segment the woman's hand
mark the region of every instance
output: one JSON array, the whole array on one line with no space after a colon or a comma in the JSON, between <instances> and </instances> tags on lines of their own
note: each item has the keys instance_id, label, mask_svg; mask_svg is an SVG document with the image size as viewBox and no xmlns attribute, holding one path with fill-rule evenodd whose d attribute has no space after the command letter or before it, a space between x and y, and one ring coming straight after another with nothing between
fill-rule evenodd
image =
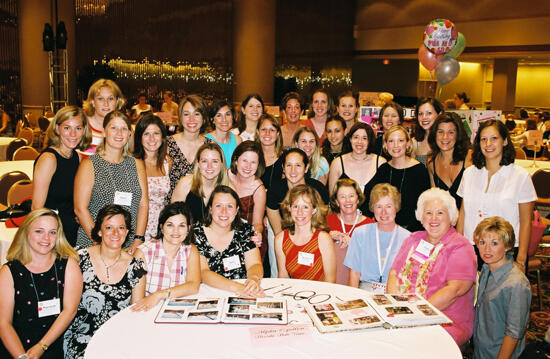
<instances>
[{"instance_id":1,"label":"woman's hand","mask_svg":"<svg viewBox=\"0 0 550 359\"><path fill-rule=\"evenodd\" d=\"M345 248L349 245L351 238L347 235L339 231L334 230L329 233L331 237L336 244L339 244L340 248Z\"/></svg>"},{"instance_id":2,"label":"woman's hand","mask_svg":"<svg viewBox=\"0 0 550 359\"><path fill-rule=\"evenodd\" d=\"M255 298L260 297L260 298L265 296L265 294L260 284L260 279L255 277L247 278L243 285L243 287L239 292L239 294L248 297L253 297Z\"/></svg>"},{"instance_id":3,"label":"woman's hand","mask_svg":"<svg viewBox=\"0 0 550 359\"><path fill-rule=\"evenodd\" d=\"M159 301L166 298L166 292L163 290L154 293L146 297L141 299L137 302L131 307L131 310L135 312L143 311L147 311L157 305Z\"/></svg>"},{"instance_id":4,"label":"woman's hand","mask_svg":"<svg viewBox=\"0 0 550 359\"><path fill-rule=\"evenodd\" d=\"M255 231L253 237L252 235L251 239L255 244L257 247L261 247L262 243L262 234L257 231Z\"/></svg>"},{"instance_id":5,"label":"woman's hand","mask_svg":"<svg viewBox=\"0 0 550 359\"><path fill-rule=\"evenodd\" d=\"M44 351L40 344L39 345L38 343L33 346L26 352L27 356L27 359L36 359L41 357L44 353Z\"/></svg>"}]
</instances>

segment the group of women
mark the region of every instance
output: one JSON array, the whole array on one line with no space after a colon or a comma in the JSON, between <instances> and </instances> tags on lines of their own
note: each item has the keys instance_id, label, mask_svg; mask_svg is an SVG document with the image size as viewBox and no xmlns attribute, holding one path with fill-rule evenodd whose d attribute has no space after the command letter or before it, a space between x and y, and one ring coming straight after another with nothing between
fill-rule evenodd
<instances>
[{"instance_id":1,"label":"group of women","mask_svg":"<svg viewBox=\"0 0 550 359\"><path fill-rule=\"evenodd\" d=\"M221 100L209 106L196 94L182 98L178 108L180 132L168 137L164 122L149 112L141 117L134 128L121 108L125 101L114 81L101 80L92 86L83 111L73 106L58 111L48 130L49 146L35 162L33 208L16 235L0 273L0 283L5 290L0 296L2 349L15 357L59 357L62 350L68 358L80 358L93 333L115 313L131 304L136 311L152 309L160 300L197 293L200 282L246 296L263 297L261 279L264 275L335 282L378 292L418 292L454 320L447 329L459 345L467 341L473 329L473 287L477 267L472 235L477 224L485 217L500 216L512 223L516 232L517 265L525 266L530 229L530 216L536 195L528 173L513 164L514 150L506 128L499 121L487 121L479 127L472 149L459 116L443 112L439 101L429 98L418 101L415 140L401 124L404 114L398 103L390 102L380 110L380 136L369 125L357 120L358 102L351 92L341 94L334 112L331 96L324 90L314 92L309 120L300 125L303 102L299 94L290 92L283 100L284 126L263 111L263 101L257 93L246 97L237 116L231 104ZM94 150L89 150L94 131L102 135ZM52 308L39 314L40 305Z\"/></svg>"}]
</instances>

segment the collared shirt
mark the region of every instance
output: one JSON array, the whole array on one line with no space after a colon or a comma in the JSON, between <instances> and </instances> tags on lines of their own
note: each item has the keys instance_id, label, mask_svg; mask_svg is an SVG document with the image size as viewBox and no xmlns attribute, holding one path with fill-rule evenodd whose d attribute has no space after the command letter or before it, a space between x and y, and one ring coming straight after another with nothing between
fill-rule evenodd
<instances>
[{"instance_id":1,"label":"collared shirt","mask_svg":"<svg viewBox=\"0 0 550 359\"><path fill-rule=\"evenodd\" d=\"M501 167L492 177L489 184L488 172L485 167L479 169L474 166L468 167L465 171L460 185L457 194L463 198L464 214L464 236L473 244L473 234L476 227L484 218L495 216L500 216L512 224L516 237L515 247L519 246L519 204L535 201L537 197L530 175L525 169L514 164Z\"/></svg>"},{"instance_id":2,"label":"collared shirt","mask_svg":"<svg viewBox=\"0 0 550 359\"><path fill-rule=\"evenodd\" d=\"M514 265L512 257L508 256L506 263L494 271L490 271L488 265L484 264L479 281L478 296L476 307L476 312L474 332L474 358L478 359L493 358L497 357L505 335L518 339L518 344L511 358L518 358L525 347L525 334L529 316L531 297L530 284L524 273Z\"/></svg>"},{"instance_id":3,"label":"collared shirt","mask_svg":"<svg viewBox=\"0 0 550 359\"><path fill-rule=\"evenodd\" d=\"M162 241L158 240L152 240L146 242L139 246L145 257L147 274L146 283L146 294L147 296L157 291L173 287L185 283L187 271L187 262L191 249L191 245L181 245L172 263L172 267L168 268L167 257L162 245Z\"/></svg>"}]
</instances>

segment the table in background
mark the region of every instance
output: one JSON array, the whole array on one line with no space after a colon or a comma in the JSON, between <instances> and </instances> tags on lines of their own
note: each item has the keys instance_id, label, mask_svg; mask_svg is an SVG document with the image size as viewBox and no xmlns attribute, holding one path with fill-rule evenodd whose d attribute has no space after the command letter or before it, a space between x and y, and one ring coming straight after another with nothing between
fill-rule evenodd
<instances>
[{"instance_id":1,"label":"table in background","mask_svg":"<svg viewBox=\"0 0 550 359\"><path fill-rule=\"evenodd\" d=\"M86 359L118 358L123 359L190 357L191 358L297 358L388 358L441 358L450 359L462 357L459 349L449 334L441 326L431 326L412 328L387 330L382 328L326 334L320 334L311 323L311 337L300 337L296 341L286 344L256 346L252 344L249 328L262 326L231 324L155 324L154 320L160 308L160 304L148 312L134 313L128 308L120 312L104 324L96 333L89 343L85 355ZM331 300L336 300L335 296L344 300L355 299L365 297L365 292L360 289L329 283L287 279L262 279L262 288L270 288L265 294L276 296L275 292L287 287L284 293L295 293L299 291L314 291L318 294L331 294ZM199 294L201 298L227 296L228 292L217 290L202 284ZM305 314L294 312L297 303L289 296L285 296L288 302L289 312L289 321L296 318L303 320Z\"/></svg>"},{"instance_id":2,"label":"table in background","mask_svg":"<svg viewBox=\"0 0 550 359\"><path fill-rule=\"evenodd\" d=\"M34 160L22 160L20 161L0 161L0 176L6 173L17 170L21 171L27 174L31 180L33 177L33 172Z\"/></svg>"},{"instance_id":3,"label":"table in background","mask_svg":"<svg viewBox=\"0 0 550 359\"><path fill-rule=\"evenodd\" d=\"M4 222L0 222L0 265L6 263L6 255L16 233L18 228L7 228Z\"/></svg>"},{"instance_id":4,"label":"table in background","mask_svg":"<svg viewBox=\"0 0 550 359\"><path fill-rule=\"evenodd\" d=\"M17 139L14 137L0 137L0 160L5 160L7 159L6 154L7 147L12 140Z\"/></svg>"},{"instance_id":5,"label":"table in background","mask_svg":"<svg viewBox=\"0 0 550 359\"><path fill-rule=\"evenodd\" d=\"M532 167L533 162L532 158L531 160L527 160L515 159L514 163L521 167L525 168L530 174L532 176L537 170L542 169L550 169L550 161L544 161L536 160L536 165L539 167Z\"/></svg>"}]
</instances>

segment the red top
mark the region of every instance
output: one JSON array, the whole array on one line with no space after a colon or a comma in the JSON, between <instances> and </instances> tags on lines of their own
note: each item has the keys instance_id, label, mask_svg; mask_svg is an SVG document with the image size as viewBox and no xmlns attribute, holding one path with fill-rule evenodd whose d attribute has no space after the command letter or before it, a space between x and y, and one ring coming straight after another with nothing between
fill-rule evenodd
<instances>
[{"instance_id":1,"label":"red top","mask_svg":"<svg viewBox=\"0 0 550 359\"><path fill-rule=\"evenodd\" d=\"M312 129L316 132L316 130L311 118L309 118L300 122L301 126L303 126L308 127ZM319 139L319 146L321 146L326 138L326 131L324 131L322 135Z\"/></svg>"},{"instance_id":2,"label":"red top","mask_svg":"<svg viewBox=\"0 0 550 359\"><path fill-rule=\"evenodd\" d=\"M335 243L334 247L335 251L336 263L336 284L348 285L349 275L349 268L343 264L349 246L344 248L340 248L340 245ZM331 231L335 230L344 233L342 226L337 214L333 213L326 217L327 223ZM367 216L364 220L358 223L353 230L349 235L352 235L354 230L360 226L376 222L372 219ZM345 232L347 233L352 229L353 225L345 225Z\"/></svg>"},{"instance_id":3,"label":"red top","mask_svg":"<svg viewBox=\"0 0 550 359\"><path fill-rule=\"evenodd\" d=\"M322 258L318 243L318 238L320 231L316 230L311 239L305 244L301 246L296 245L290 238L290 234L288 230L284 230L283 245L283 251L286 257L286 269L290 277L294 279L300 279L320 281L324 281L324 272ZM299 252L314 254L313 263L311 266L298 263Z\"/></svg>"}]
</instances>

